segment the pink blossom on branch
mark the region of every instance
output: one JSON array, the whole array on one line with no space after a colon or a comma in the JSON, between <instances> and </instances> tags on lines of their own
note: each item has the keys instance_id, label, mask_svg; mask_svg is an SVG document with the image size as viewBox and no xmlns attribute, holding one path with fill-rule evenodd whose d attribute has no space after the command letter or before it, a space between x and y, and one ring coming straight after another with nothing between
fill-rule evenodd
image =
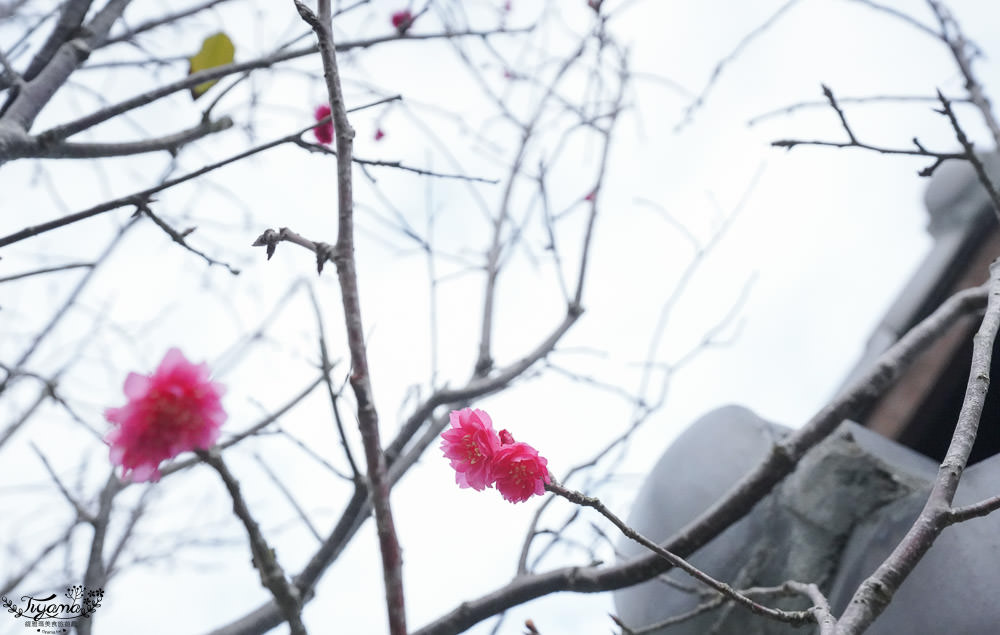
<instances>
[{"instance_id":1,"label":"pink blossom on branch","mask_svg":"<svg viewBox=\"0 0 1000 635\"><path fill-rule=\"evenodd\" d=\"M500 448L500 439L493 427L489 415L483 411L466 408L450 413L451 428L443 433L441 447L446 458L450 459L451 465L456 471L456 481L461 488L470 487L480 491L493 484L492 467L493 454Z\"/></svg>"},{"instance_id":2,"label":"pink blossom on branch","mask_svg":"<svg viewBox=\"0 0 1000 635\"><path fill-rule=\"evenodd\" d=\"M507 501L514 503L525 501L534 495L543 495L545 491L544 485L552 481L547 469L547 460L539 455L538 451L528 444L521 442L515 442L504 446L493 456L493 472L496 488Z\"/></svg>"},{"instance_id":3,"label":"pink blossom on branch","mask_svg":"<svg viewBox=\"0 0 1000 635\"><path fill-rule=\"evenodd\" d=\"M413 23L414 17L408 9L395 12L391 17L391 22L393 26L401 36L405 35L412 24Z\"/></svg>"},{"instance_id":4,"label":"pink blossom on branch","mask_svg":"<svg viewBox=\"0 0 1000 635\"><path fill-rule=\"evenodd\" d=\"M159 479L161 462L193 449L208 449L218 439L220 427L227 417L220 401L225 387L210 380L208 365L190 363L178 348L170 348L154 373L148 376L130 372L124 383L124 392L128 400L124 406L105 410L105 418L116 426L104 438L110 446L110 460L123 468L123 478L139 482Z\"/></svg>"},{"instance_id":5,"label":"pink blossom on branch","mask_svg":"<svg viewBox=\"0 0 1000 635\"><path fill-rule=\"evenodd\" d=\"M313 132L318 142L325 145L330 145L334 139L334 126L332 120L318 125L313 128ZM319 105L315 110L314 115L316 121L320 121L330 116L332 111L328 104Z\"/></svg>"}]
</instances>

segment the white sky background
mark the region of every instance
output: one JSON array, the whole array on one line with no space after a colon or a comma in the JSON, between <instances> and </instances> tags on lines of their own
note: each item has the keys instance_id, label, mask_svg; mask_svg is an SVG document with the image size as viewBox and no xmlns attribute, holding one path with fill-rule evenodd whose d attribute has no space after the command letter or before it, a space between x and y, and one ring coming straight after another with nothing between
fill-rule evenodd
<instances>
[{"instance_id":1,"label":"white sky background","mask_svg":"<svg viewBox=\"0 0 1000 635\"><path fill-rule=\"evenodd\" d=\"M838 120L829 108L814 108L747 127L750 117L797 102L822 99L820 82L840 96L961 94L962 82L945 46L895 19L850 1L803 0L727 67L689 126L673 131L690 99L656 81L636 81L619 127L605 186L582 318L559 349L599 349L606 355L558 353L551 360L634 390L657 315L691 253L686 239L637 198L654 201L703 238L755 183L737 220L673 314L657 358L675 361L730 309L750 276L756 279L731 345L707 351L674 379L667 405L635 436L616 484L598 492L623 515L642 475L684 425L717 406L739 402L766 418L797 427L828 399L862 351L867 336L929 247L919 170L927 161L824 148L771 149L777 138L843 139ZM238 359L226 352L268 314L297 277L315 280L312 255L285 243L269 263L249 244L265 228L286 225L313 239L335 239L334 159L287 146L215 173L207 186L186 185L161 196L155 209L182 227L197 224L192 244L244 269L237 279L181 249L147 221L133 229L81 303L30 366L49 374L68 358L99 314L117 323L88 338L82 359L62 385L88 422L103 432L102 408L121 403L125 372L147 372L176 344L194 361L208 360L227 387L228 431L239 430L289 399L315 376L315 319L300 288L259 343ZM178 540L229 541L196 546L136 567L113 581L96 616L97 633L197 633L223 625L266 599L217 475L200 468L157 485L155 511L141 525L133 553L171 554ZM386 199L378 199L357 170L360 286L383 441L393 437L411 385L427 394L429 372L426 259L400 236L365 215L391 201L417 230L425 230L428 206L436 210L435 246L474 259L487 245L488 227L462 184L373 169ZM409 626L414 629L511 579L526 526L538 501L512 507L493 492L460 491L435 447L392 493L404 558ZM503 142L504 129L486 126L475 84L444 43L408 42L344 56L348 90L358 105L374 100L361 83L403 96L472 174L501 177L500 167L472 144L471 130ZM636 1L611 26L630 46L633 71L656 74L698 93L720 59L782 2ZM0 536L25 548L61 530L70 513L30 448L39 445L62 476L93 493L106 476L106 449L56 407L48 406L4 451L0 464ZM547 457L556 476L590 456L627 425L630 407L618 398L551 375L475 404ZM226 454L286 571L297 572L316 544L252 456L258 452L314 515L321 534L337 519L350 489L282 438L264 437ZM166 158L154 156L103 162L103 173L78 162L12 162L0 170L0 235L148 186L164 171ZM382 580L371 522L325 576L304 615L312 633L377 633L385 631ZM523 355L565 312L548 259L536 248L537 268L522 252L501 280L495 354L500 366ZM265 51L303 29L290 1L228 4L170 34L180 55L194 51L203 37L223 27L236 41L238 61ZM481 307L480 273L443 284L439 298L439 380L459 386L474 365ZM0 285L0 360L11 362L80 275L65 273ZM844 106L858 136L870 143L906 148L915 135L928 147L950 150L956 145L948 122L924 104ZM0 277L36 266L91 258L129 216L125 209L1 250ZM453 168L402 108L394 107L377 123L373 111L353 116L357 154L452 172ZM304 74L260 74L257 143L308 124L325 88ZM611 596L559 594L512 610L501 633L519 633L527 616L545 633L608 633ZM988 91L995 84L999 11L988 2L950 1L966 33L986 54L975 66ZM327 400L319 389L280 424L343 467ZM581 159L553 176L550 193L558 211L581 199L593 185L596 143L573 146ZM204 106L180 95L133 113L139 129L161 132L189 126ZM333 356L347 359L333 266L316 282ZM377 1L342 22L340 38L389 33L388 15L404 3ZM182 172L247 147L247 137L234 129L182 153ZM66 94L43 112L38 131L94 106L85 93ZM149 78L114 79L91 70L94 87L112 101L133 95ZM38 387L24 380L0 405L4 427L31 401ZM559 3L568 29L584 30L594 16L583 0ZM966 131L986 149L989 139L972 108L958 106ZM514 0L510 25L528 24L539 11L536 2ZM240 124L246 121L245 92L236 91L221 107ZM98 128L93 138L135 136L138 129L116 122ZM885 3L933 24L923 1ZM35 584L60 578L64 563L56 559L39 568ZM19 567L25 551L0 556L0 579ZM541 568L585 562L580 554L555 554ZM77 532L77 568L89 546L89 532ZM438 24L430 13L416 23L414 33L435 31ZM136 22L153 6L138 1L127 15ZM484 67L487 81L501 86L503 68ZM185 71L177 65L157 71L163 83ZM0 633L21 632L21 625L0 618ZM482 12L499 3L467 3L470 13ZM314 57L287 66L316 71ZM13 33L0 24L0 45L8 47ZM378 145L371 139L377 125L388 135ZM494 206L500 190L479 189ZM439 275L457 269L441 261ZM490 620L470 632L489 632Z\"/></svg>"}]
</instances>

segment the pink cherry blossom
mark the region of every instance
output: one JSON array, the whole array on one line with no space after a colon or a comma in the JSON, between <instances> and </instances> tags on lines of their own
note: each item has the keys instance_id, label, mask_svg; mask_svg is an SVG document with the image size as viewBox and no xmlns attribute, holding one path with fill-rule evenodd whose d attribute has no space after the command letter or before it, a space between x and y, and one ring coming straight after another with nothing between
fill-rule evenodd
<instances>
[{"instance_id":1,"label":"pink cherry blossom","mask_svg":"<svg viewBox=\"0 0 1000 635\"><path fill-rule=\"evenodd\" d=\"M446 458L450 459L451 465L456 471L456 481L461 488L470 487L480 491L493 484L492 463L493 454L500 448L500 439L493 427L489 416L485 411L466 408L450 413L451 428L443 433L441 447Z\"/></svg>"},{"instance_id":2,"label":"pink cherry blossom","mask_svg":"<svg viewBox=\"0 0 1000 635\"><path fill-rule=\"evenodd\" d=\"M414 17L408 9L395 12L391 17L391 23L400 35L405 35L412 24L414 19Z\"/></svg>"},{"instance_id":3,"label":"pink cherry blossom","mask_svg":"<svg viewBox=\"0 0 1000 635\"><path fill-rule=\"evenodd\" d=\"M116 426L104 438L110 446L110 460L123 468L123 479L138 481L159 480L159 464L185 451L209 448L218 439L220 427L227 417L220 401L225 387L210 380L208 365L190 363L178 348L170 348L155 372L149 376L129 373L124 383L124 392L128 400L124 406L105 410L105 418Z\"/></svg>"},{"instance_id":4,"label":"pink cherry blossom","mask_svg":"<svg viewBox=\"0 0 1000 635\"><path fill-rule=\"evenodd\" d=\"M547 468L547 460L539 455L536 449L524 442L514 442L503 446L493 455L492 468L496 487L504 498L512 504L525 501L534 495L542 495L545 491L544 485L552 481Z\"/></svg>"},{"instance_id":5,"label":"pink cherry blossom","mask_svg":"<svg viewBox=\"0 0 1000 635\"><path fill-rule=\"evenodd\" d=\"M334 136L334 128L332 120L325 123L319 124L313 128L313 132L318 142L325 145L329 145L333 142ZM329 116L332 111L330 105L324 104L319 106L315 109L314 116L316 121L320 121Z\"/></svg>"}]
</instances>

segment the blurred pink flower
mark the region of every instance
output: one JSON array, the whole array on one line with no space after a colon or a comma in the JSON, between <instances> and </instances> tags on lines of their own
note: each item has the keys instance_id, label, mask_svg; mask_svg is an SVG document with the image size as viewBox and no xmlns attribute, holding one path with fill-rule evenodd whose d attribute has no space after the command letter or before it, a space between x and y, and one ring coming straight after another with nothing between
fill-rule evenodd
<instances>
[{"instance_id":1,"label":"blurred pink flower","mask_svg":"<svg viewBox=\"0 0 1000 635\"><path fill-rule=\"evenodd\" d=\"M515 441L511 433L508 430L504 429L499 432L499 437L502 445L507 445L515 443Z\"/></svg>"},{"instance_id":2,"label":"blurred pink flower","mask_svg":"<svg viewBox=\"0 0 1000 635\"><path fill-rule=\"evenodd\" d=\"M547 460L528 444L520 442L504 445L494 454L492 467L496 487L507 501L514 503L522 502L534 495L541 495L545 493L544 485L552 481L547 469Z\"/></svg>"},{"instance_id":3,"label":"blurred pink flower","mask_svg":"<svg viewBox=\"0 0 1000 635\"><path fill-rule=\"evenodd\" d=\"M148 376L129 372L124 384L124 392L129 401L121 408L107 408L105 418L116 426L104 438L110 446L111 463L122 466L124 479L142 482L158 480L160 463L188 450L209 448L218 439L220 427L227 417L221 403L224 386L211 381L207 364L191 364L178 348L170 348L154 373Z\"/></svg>"},{"instance_id":4,"label":"blurred pink flower","mask_svg":"<svg viewBox=\"0 0 1000 635\"><path fill-rule=\"evenodd\" d=\"M374 136L375 141L378 141L382 139L385 135L384 131L380 128L378 128Z\"/></svg>"},{"instance_id":5,"label":"blurred pink flower","mask_svg":"<svg viewBox=\"0 0 1000 635\"><path fill-rule=\"evenodd\" d=\"M461 488L470 487L480 491L490 486L493 482L492 467L493 454L500 448L500 440L492 425L489 415L483 411L466 408L450 413L451 428L443 433L441 447L446 458L450 459L451 465L456 471L456 481Z\"/></svg>"},{"instance_id":6,"label":"blurred pink flower","mask_svg":"<svg viewBox=\"0 0 1000 635\"><path fill-rule=\"evenodd\" d=\"M585 201L589 201L591 202L595 200L597 192L596 187L595 189L588 193L584 198Z\"/></svg>"},{"instance_id":7,"label":"blurred pink flower","mask_svg":"<svg viewBox=\"0 0 1000 635\"><path fill-rule=\"evenodd\" d=\"M313 128L314 134L318 142L325 145L329 145L333 142L334 136L334 128L332 120L318 125ZM316 121L322 120L331 114L331 106L324 104L319 106L315 109L314 116Z\"/></svg>"},{"instance_id":8,"label":"blurred pink flower","mask_svg":"<svg viewBox=\"0 0 1000 635\"><path fill-rule=\"evenodd\" d=\"M413 22L414 18L411 12L408 9L395 12L391 17L391 23L400 35L405 35Z\"/></svg>"}]
</instances>

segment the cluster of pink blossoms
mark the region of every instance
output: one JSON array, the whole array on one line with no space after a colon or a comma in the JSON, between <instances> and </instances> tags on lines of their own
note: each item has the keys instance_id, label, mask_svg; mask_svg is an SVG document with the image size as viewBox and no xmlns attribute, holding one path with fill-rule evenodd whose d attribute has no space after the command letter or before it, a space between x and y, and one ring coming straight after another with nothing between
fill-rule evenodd
<instances>
[{"instance_id":1,"label":"cluster of pink blossoms","mask_svg":"<svg viewBox=\"0 0 1000 635\"><path fill-rule=\"evenodd\" d=\"M123 478L139 482L159 480L159 464L185 451L210 448L218 438L220 428L227 416L220 401L225 387L210 380L208 365L190 363L177 348L170 348L152 376L129 373L124 383L124 392L129 401L120 408L107 408L105 418L116 426L104 438L110 446L110 460L123 468Z\"/></svg>"},{"instance_id":2,"label":"cluster of pink blossoms","mask_svg":"<svg viewBox=\"0 0 1000 635\"><path fill-rule=\"evenodd\" d=\"M544 485L551 482L546 460L534 447L522 442L516 442L508 430L494 431L489 415L483 410L466 409L450 412L451 428L443 432L441 448L456 472L456 483L463 488L470 487L478 491L494 486L507 501L514 503L525 501L532 496L544 494Z\"/></svg>"}]
</instances>

